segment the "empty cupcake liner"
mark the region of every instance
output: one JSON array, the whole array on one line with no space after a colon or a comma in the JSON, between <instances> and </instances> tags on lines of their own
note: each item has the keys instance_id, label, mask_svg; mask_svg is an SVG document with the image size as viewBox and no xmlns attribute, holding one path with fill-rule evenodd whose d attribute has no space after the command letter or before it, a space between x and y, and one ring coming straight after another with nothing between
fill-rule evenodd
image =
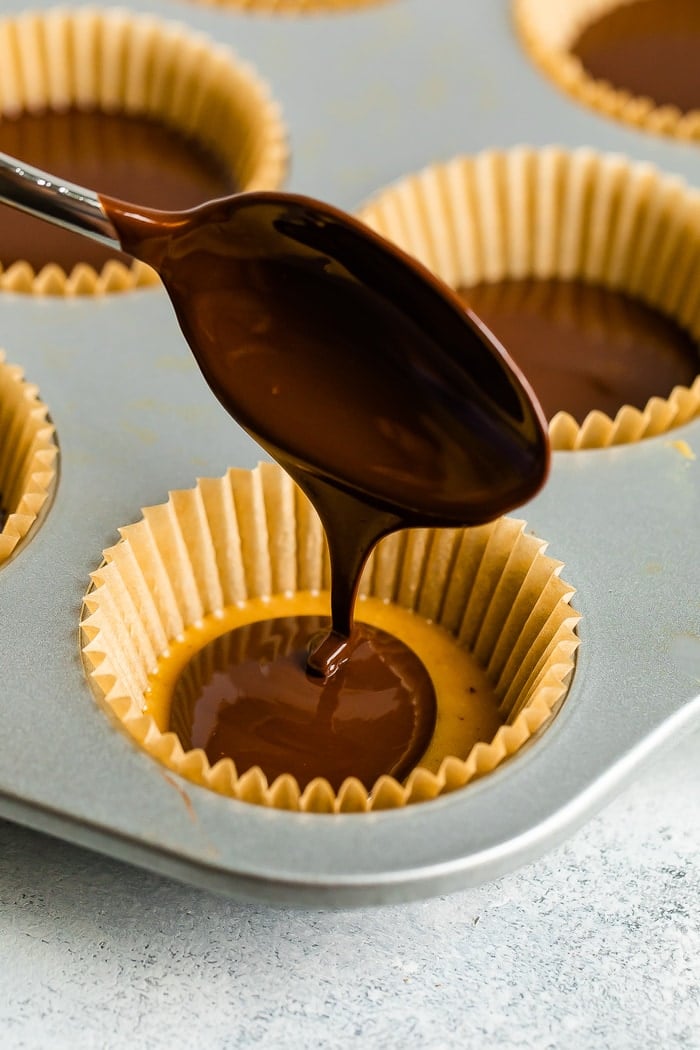
<instances>
[{"instance_id":1,"label":"empty cupcake liner","mask_svg":"<svg viewBox=\"0 0 700 1050\"><path fill-rule=\"evenodd\" d=\"M154 118L196 140L221 161L241 190L275 189L283 182L288 156L286 135L278 105L272 100L268 87L249 64L239 61L230 48L217 44L186 26L118 8L99 8L55 9L0 19L0 118L27 112L63 111L73 108L139 115ZM0 289L42 295L99 294L158 284L156 272L136 259L130 267L117 260L109 260L99 273L89 264L77 264L69 274L53 262L38 271L20 258L0 271Z\"/></svg>"},{"instance_id":2,"label":"empty cupcake liner","mask_svg":"<svg viewBox=\"0 0 700 1050\"><path fill-rule=\"evenodd\" d=\"M416 258L454 288L503 279L534 278L580 279L629 294L670 316L700 342L700 194L676 177L663 174L650 165L630 162L620 155L599 153L587 148L568 151L554 146L538 149L523 147L459 157L408 176L379 193L359 210L361 220ZM668 397L652 397L642 411L626 404L612 419L602 411L592 411L580 425L569 413L559 412L550 420L550 438L553 449L566 450L607 447L662 434L700 415L700 376L689 387L677 386Z\"/></svg>"},{"instance_id":3,"label":"empty cupcake liner","mask_svg":"<svg viewBox=\"0 0 700 1050\"><path fill-rule=\"evenodd\" d=\"M147 701L152 673L196 632L203 643L235 625L279 614L279 610L328 613L328 558L321 524L306 498L278 466L262 463L254 471L231 470L222 478L200 479L195 489L172 492L166 504L145 508L141 521L120 529L121 541L106 551L85 599L81 628L84 663L98 697L142 748L179 775L244 802L308 812L364 812L424 801L457 789L494 769L545 725L565 695L574 664L577 614L570 606L573 589L560 579L561 564L544 554L545 542L525 533L524 522L507 518L473 529L411 530L387 537L373 552L362 578L357 617L392 630L410 644L425 631L436 634L435 665L449 652L475 661L494 690L502 723L491 739L478 742L465 754L454 754L452 731L464 703L462 695L438 696L438 726L423 761L402 784L384 775L369 793L356 778L348 778L336 794L324 779L314 779L302 793L293 777L285 774L269 784L258 767L239 774L230 758L211 766L203 750L184 751L176 734L163 728L167 721L149 714Z\"/></svg>"},{"instance_id":4,"label":"empty cupcake liner","mask_svg":"<svg viewBox=\"0 0 700 1050\"><path fill-rule=\"evenodd\" d=\"M21 367L6 363L4 352L0 350L0 565L13 554L35 524L51 493L56 477L57 446L55 441L53 425L49 422L47 406L39 400L37 387L25 381Z\"/></svg>"},{"instance_id":5,"label":"empty cupcake liner","mask_svg":"<svg viewBox=\"0 0 700 1050\"><path fill-rule=\"evenodd\" d=\"M611 85L606 81L592 77L570 49L583 29L590 23L629 0L552 0L513 0L513 16L517 33L534 63L559 87L577 100L602 114L643 130L684 140L700 140L700 109L684 112L672 105L658 105L651 99Z\"/></svg>"}]
</instances>

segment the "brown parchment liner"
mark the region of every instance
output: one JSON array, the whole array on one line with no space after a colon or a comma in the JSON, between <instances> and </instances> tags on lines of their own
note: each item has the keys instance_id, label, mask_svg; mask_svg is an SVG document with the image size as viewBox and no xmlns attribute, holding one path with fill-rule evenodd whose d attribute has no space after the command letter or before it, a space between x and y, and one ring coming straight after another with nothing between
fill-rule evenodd
<instances>
[{"instance_id":1,"label":"brown parchment liner","mask_svg":"<svg viewBox=\"0 0 700 1050\"><path fill-rule=\"evenodd\" d=\"M700 110L683 111L672 105L658 105L650 98L638 95L592 76L570 49L584 28L611 10L632 0L513 0L512 10L516 32L533 61L556 85L580 102L607 116L642 130L683 140L700 140Z\"/></svg>"},{"instance_id":2,"label":"brown parchment liner","mask_svg":"<svg viewBox=\"0 0 700 1050\"><path fill-rule=\"evenodd\" d=\"M388 537L374 552L362 578L361 593L393 602L441 625L455 637L455 644L469 648L486 672L499 699L504 723L491 741L477 744L465 760L446 755L436 774L417 767L402 785L388 775L380 778L369 795L359 780L348 778L336 795L326 780L317 777L301 794L295 778L285 774L270 785L257 767L239 777L230 758L211 766L202 749L184 751L174 732L161 733L143 707L148 678L171 640L209 614L256 597L327 590L329 575L325 539L316 513L288 476L276 465L262 464L252 471L233 469L223 478L200 479L195 489L172 492L167 503L143 510L143 520L120 529L121 541L107 551L86 597L82 630L84 660L97 694L142 747L173 771L225 795L257 804L310 812L355 812L398 807L450 792L487 773L520 748L549 718L564 696L573 666L578 615L570 606L573 589L558 577L562 564L544 555L545 542L525 533L523 522L505 518L475 529L413 530Z\"/></svg>"},{"instance_id":3,"label":"brown parchment liner","mask_svg":"<svg viewBox=\"0 0 700 1050\"><path fill-rule=\"evenodd\" d=\"M6 362L5 353L0 349L0 565L8 559L33 526L55 483L57 452L53 426L49 420L47 406L38 398L38 387L25 381L21 367Z\"/></svg>"},{"instance_id":4,"label":"brown parchment liner","mask_svg":"<svg viewBox=\"0 0 700 1050\"><path fill-rule=\"evenodd\" d=\"M359 212L361 220L418 259L455 289L485 281L525 278L580 279L629 294L670 316L700 342L700 194L676 177L662 174L651 165L631 162L617 154L601 154L587 148L567 151L556 146L534 149L523 146L504 151L486 151L433 165L377 193ZM613 419L602 411L592 411L580 425L568 412L557 412L548 424L552 448L559 450L599 448L637 441L669 431L700 414L700 375L690 387L676 386L669 396L652 397L642 410L625 404Z\"/></svg>"},{"instance_id":5,"label":"brown parchment liner","mask_svg":"<svg viewBox=\"0 0 700 1050\"><path fill-rule=\"evenodd\" d=\"M59 8L0 19L0 118L24 112L59 111L74 107L152 117L197 140L224 164L240 190L279 188L287 171L288 149L280 110L265 84L251 66L238 60L232 50L177 22L162 21L152 15L139 15L120 8ZM136 259L130 267L117 260L109 260L99 273L87 263L78 263L68 275L61 266L50 262L37 273L26 261L18 260L0 270L0 289L39 295L86 295L120 291L159 283L155 271Z\"/></svg>"}]
</instances>

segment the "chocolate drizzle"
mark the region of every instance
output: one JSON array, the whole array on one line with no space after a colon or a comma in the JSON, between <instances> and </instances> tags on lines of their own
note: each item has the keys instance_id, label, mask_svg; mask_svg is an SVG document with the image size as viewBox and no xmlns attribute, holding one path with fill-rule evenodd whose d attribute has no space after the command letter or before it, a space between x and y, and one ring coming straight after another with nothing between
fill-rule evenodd
<instances>
[{"instance_id":1,"label":"chocolate drizzle","mask_svg":"<svg viewBox=\"0 0 700 1050\"><path fill-rule=\"evenodd\" d=\"M548 471L548 446L545 420L516 369L452 292L397 250L342 212L306 198L274 193L248 193L183 213L156 212L100 197L125 250L151 264L161 275L184 333L208 383L225 408L289 472L317 508L327 536L331 562L331 629L311 643L306 670L323 681L353 670L353 612L359 577L370 550L383 535L407 526L453 526L483 523L524 502L540 488ZM395 670L398 648L387 647L382 660Z\"/></svg>"}]
</instances>

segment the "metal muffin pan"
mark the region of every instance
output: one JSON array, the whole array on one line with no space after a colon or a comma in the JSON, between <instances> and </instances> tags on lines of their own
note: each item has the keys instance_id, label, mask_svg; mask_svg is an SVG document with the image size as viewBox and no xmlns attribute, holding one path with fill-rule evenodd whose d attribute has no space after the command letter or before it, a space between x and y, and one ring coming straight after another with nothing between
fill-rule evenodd
<instances>
[{"instance_id":1,"label":"metal muffin pan","mask_svg":"<svg viewBox=\"0 0 700 1050\"><path fill-rule=\"evenodd\" d=\"M366 905L441 893L496 877L552 847L618 790L648 756L700 715L700 462L672 443L683 440L700 458L700 419L659 438L611 450L555 454L551 479L538 498L517 512L565 565L563 577L577 588L581 643L572 688L552 724L503 767L461 792L395 812L329 817L293 814L237 803L177 778L140 750L97 704L83 672L78 629L82 600L103 549L117 540L117 527L140 518L140 507L165 501L168 489L192 487L197 476L221 475L231 465L251 467L263 456L216 402L194 364L165 293L158 289L88 299L43 299L5 294L0 298L0 345L38 386L55 422L62 456L55 498L39 528L0 572L0 816L182 880L241 897L312 906ZM285 112L292 148L290 187L351 209L387 183L438 159L516 143L582 145L627 154L700 184L700 150L635 132L589 112L562 95L531 66L514 36L505 0L394 0L362 11L300 18L245 15L195 4L133 3L128 7L180 20L231 46L269 81Z\"/></svg>"}]
</instances>

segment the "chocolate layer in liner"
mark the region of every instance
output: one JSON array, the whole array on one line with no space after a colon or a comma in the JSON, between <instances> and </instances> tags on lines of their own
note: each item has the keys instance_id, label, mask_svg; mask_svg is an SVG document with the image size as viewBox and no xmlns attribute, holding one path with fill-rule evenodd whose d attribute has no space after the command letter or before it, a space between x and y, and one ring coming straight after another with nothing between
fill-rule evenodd
<instances>
[{"instance_id":1,"label":"chocolate layer in liner","mask_svg":"<svg viewBox=\"0 0 700 1050\"><path fill-rule=\"evenodd\" d=\"M2 147L24 153L39 149L29 160L99 192L116 164L124 177L123 146L128 152L128 179L114 185L114 192L137 199L137 194L163 208L168 197L180 208L237 189L271 189L280 185L287 167L288 147L279 107L253 67L239 60L232 50L181 23L116 8L78 7L27 13L0 19L0 67L3 71L0 135L19 136ZM40 295L94 295L156 285L159 279L152 269L139 261L108 256L106 264L95 268L90 261L104 261L103 250L76 240L65 261L78 262L67 269L46 251L48 229L34 226L35 234L21 238L16 258L0 245L0 289ZM135 142L125 142L122 123L142 125ZM34 262L48 263L37 270L25 255L38 249ZM38 120L38 136L25 127ZM192 192L180 193L187 180L192 181ZM84 124L90 125L85 154ZM50 135L40 130L48 118ZM62 167L61 157L70 161L70 167Z\"/></svg>"},{"instance_id":2,"label":"chocolate layer in liner","mask_svg":"<svg viewBox=\"0 0 700 1050\"><path fill-rule=\"evenodd\" d=\"M67 112L26 113L0 120L0 150L70 181L107 194L164 209L187 209L238 189L223 163L197 141L153 118L138 115L73 109ZM77 263L86 262L99 270L107 260L117 258L128 264L131 257L73 233L0 204L0 262L5 268L18 259L26 260L37 271L48 263L56 263L69 272Z\"/></svg>"},{"instance_id":3,"label":"chocolate layer in liner","mask_svg":"<svg viewBox=\"0 0 700 1050\"><path fill-rule=\"evenodd\" d=\"M524 48L557 87L603 115L649 132L686 140L700 140L700 87L695 76L696 55L700 41L700 10L694 0L567 0L561 3L550 0L511 0L515 26Z\"/></svg>"},{"instance_id":4,"label":"chocolate layer in liner","mask_svg":"<svg viewBox=\"0 0 700 1050\"><path fill-rule=\"evenodd\" d=\"M579 281L530 279L481 283L460 289L458 293L509 351L529 379L549 419L559 411L566 411L581 424L590 411L600 410L613 417L626 403L642 410L652 396L667 397L678 384L690 386L700 370L700 347L676 322L638 300L617 291Z\"/></svg>"},{"instance_id":5,"label":"chocolate layer in liner","mask_svg":"<svg viewBox=\"0 0 700 1050\"><path fill-rule=\"evenodd\" d=\"M700 4L695 0L635 0L631 3L623 3L604 13L586 25L571 46L570 52L579 58L587 72L594 78L606 81L614 87L628 91L634 95L652 99L657 106L672 105L684 112L700 109L700 77L698 73L698 56L700 52Z\"/></svg>"},{"instance_id":6,"label":"chocolate layer in liner","mask_svg":"<svg viewBox=\"0 0 700 1050\"><path fill-rule=\"evenodd\" d=\"M383 773L402 780L414 769L427 747L435 727L435 691L422 661L401 641L384 631L359 623L353 636L351 658L326 682L305 672L307 647L313 636L328 629L327 617L290 615L249 623L213 640L194 655L176 679L170 707L170 726L186 749L202 747L212 765L223 758L232 758L240 775L257 765L270 783L285 773L293 775L302 791L315 777L324 777L336 793L348 777L356 777L369 791Z\"/></svg>"},{"instance_id":7,"label":"chocolate layer in liner","mask_svg":"<svg viewBox=\"0 0 700 1050\"><path fill-rule=\"evenodd\" d=\"M656 436L692 420L700 411L700 374L697 349L700 341L700 198L695 190L647 165L585 149L519 147L508 151L489 151L430 166L379 192L359 213L365 222L426 264L455 289L461 289L477 315L481 315L533 381L532 364L545 382L532 382L549 418L552 448L562 450L601 448ZM535 334L543 345L517 350ZM549 400L559 389L563 399ZM603 333L611 346L602 349Z\"/></svg>"}]
</instances>

